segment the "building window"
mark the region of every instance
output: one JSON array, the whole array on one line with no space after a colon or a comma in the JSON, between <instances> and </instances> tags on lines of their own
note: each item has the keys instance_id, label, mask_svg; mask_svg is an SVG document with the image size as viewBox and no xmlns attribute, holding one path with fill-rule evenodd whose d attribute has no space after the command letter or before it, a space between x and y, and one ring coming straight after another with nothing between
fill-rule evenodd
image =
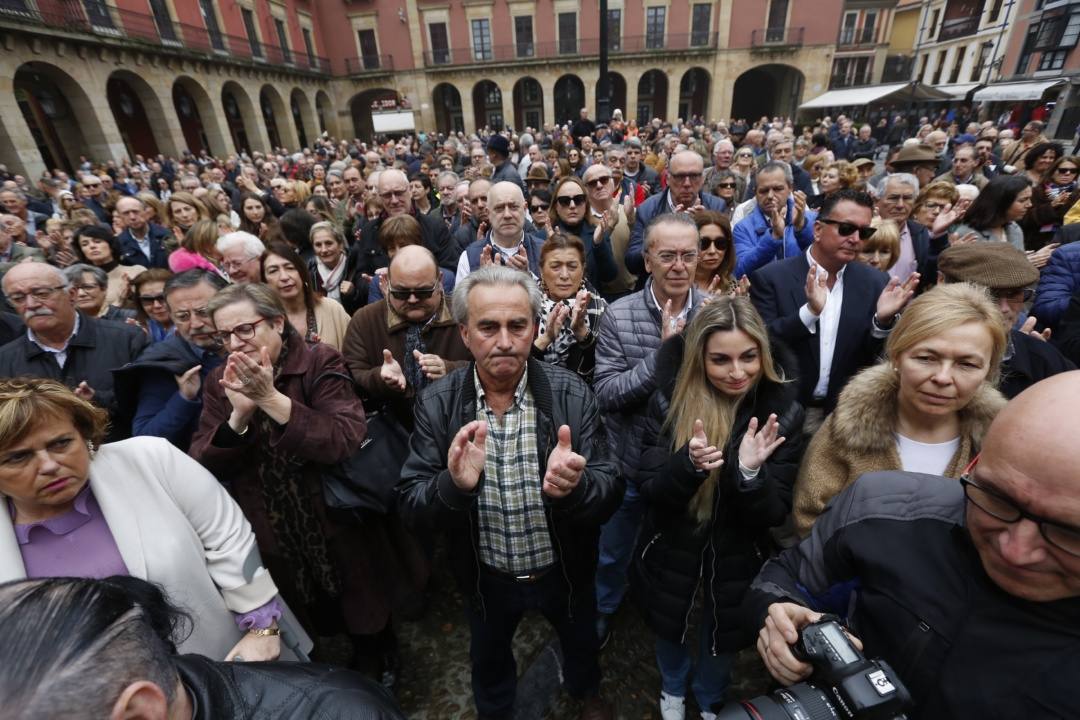
<instances>
[{"instance_id":1,"label":"building window","mask_svg":"<svg viewBox=\"0 0 1080 720\"><path fill-rule=\"evenodd\" d=\"M924 82L926 81L926 76L928 65L929 55L928 53L921 56L920 63L920 69L916 76L919 81Z\"/></svg>"},{"instance_id":2,"label":"building window","mask_svg":"<svg viewBox=\"0 0 1080 720\"><path fill-rule=\"evenodd\" d=\"M692 9L691 34L691 46L697 47L709 45L709 41L711 21L711 4L707 3L695 3Z\"/></svg>"},{"instance_id":3,"label":"building window","mask_svg":"<svg viewBox=\"0 0 1080 720\"><path fill-rule=\"evenodd\" d=\"M213 5L213 0L199 0L199 7L208 35L211 46L216 50L221 51L225 49L223 36L222 36Z\"/></svg>"},{"instance_id":4,"label":"building window","mask_svg":"<svg viewBox=\"0 0 1080 720\"><path fill-rule=\"evenodd\" d=\"M150 0L150 6L160 38L164 41L169 41L173 42L177 41L177 37L168 8L165 3L165 0Z\"/></svg>"},{"instance_id":5,"label":"building window","mask_svg":"<svg viewBox=\"0 0 1080 720\"><path fill-rule=\"evenodd\" d=\"M559 48L560 54L575 54L577 51L577 16L576 12L558 13L558 26Z\"/></svg>"},{"instance_id":6,"label":"building window","mask_svg":"<svg viewBox=\"0 0 1080 720\"><path fill-rule=\"evenodd\" d=\"M92 26L98 28L113 28L115 27L107 5L103 0L84 0L84 7L86 12L87 18Z\"/></svg>"},{"instance_id":7,"label":"building window","mask_svg":"<svg viewBox=\"0 0 1080 720\"><path fill-rule=\"evenodd\" d=\"M996 23L999 19L1003 4L1003 0L993 0L993 6L992 4L988 17L988 21L991 23Z\"/></svg>"},{"instance_id":8,"label":"building window","mask_svg":"<svg viewBox=\"0 0 1080 720\"><path fill-rule=\"evenodd\" d=\"M876 39L876 19L877 13L874 11L868 11L865 13L861 35L861 44L873 44Z\"/></svg>"},{"instance_id":9,"label":"building window","mask_svg":"<svg viewBox=\"0 0 1080 720\"><path fill-rule=\"evenodd\" d=\"M789 0L770 0L770 3L766 33L766 42L784 42L785 30L788 10Z\"/></svg>"},{"instance_id":10,"label":"building window","mask_svg":"<svg viewBox=\"0 0 1080 720\"><path fill-rule=\"evenodd\" d=\"M450 53L448 43L447 25L443 22L429 23L429 34L431 45L433 62L436 64L446 64L450 62Z\"/></svg>"},{"instance_id":11,"label":"building window","mask_svg":"<svg viewBox=\"0 0 1080 720\"><path fill-rule=\"evenodd\" d=\"M666 12L666 7L650 7L646 9L646 49L655 49L662 48L664 44Z\"/></svg>"},{"instance_id":12,"label":"building window","mask_svg":"<svg viewBox=\"0 0 1080 720\"><path fill-rule=\"evenodd\" d=\"M1027 74L1034 47L1039 31L1038 24L1030 26L1019 56L1016 69L1016 75L1022 75Z\"/></svg>"},{"instance_id":13,"label":"building window","mask_svg":"<svg viewBox=\"0 0 1080 720\"><path fill-rule=\"evenodd\" d=\"M318 63L315 56L314 45L311 30L305 27L306 28L302 28L302 34L308 61L309 67L318 67Z\"/></svg>"},{"instance_id":14,"label":"building window","mask_svg":"<svg viewBox=\"0 0 1080 720\"><path fill-rule=\"evenodd\" d=\"M621 9L608 9L608 47L609 51L619 51L621 47Z\"/></svg>"},{"instance_id":15,"label":"building window","mask_svg":"<svg viewBox=\"0 0 1080 720\"><path fill-rule=\"evenodd\" d=\"M514 19L515 31L516 53L518 57L533 57L535 53L535 49L533 39L533 20L532 16L516 16Z\"/></svg>"},{"instance_id":16,"label":"building window","mask_svg":"<svg viewBox=\"0 0 1080 720\"><path fill-rule=\"evenodd\" d=\"M926 34L924 40L926 42L931 42L936 37L937 31L937 27L940 14L940 9L935 9L932 11L930 23L926 28Z\"/></svg>"},{"instance_id":17,"label":"building window","mask_svg":"<svg viewBox=\"0 0 1080 720\"><path fill-rule=\"evenodd\" d=\"M262 58L263 54L257 33L254 15L251 9L245 8L241 8L242 19L249 42L251 52L253 57L258 58Z\"/></svg>"},{"instance_id":18,"label":"building window","mask_svg":"<svg viewBox=\"0 0 1080 720\"><path fill-rule=\"evenodd\" d=\"M375 31L371 29L358 30L358 37L362 67L366 70L376 70L380 68L380 61Z\"/></svg>"},{"instance_id":19,"label":"building window","mask_svg":"<svg viewBox=\"0 0 1080 720\"><path fill-rule=\"evenodd\" d=\"M830 82L830 88L837 88L867 85L871 82L872 58L865 56L861 57L854 57L838 58L834 60L832 76Z\"/></svg>"},{"instance_id":20,"label":"building window","mask_svg":"<svg viewBox=\"0 0 1080 720\"><path fill-rule=\"evenodd\" d=\"M978 55L969 79L970 82L979 82L985 69L994 45L992 41L988 40L980 44Z\"/></svg>"},{"instance_id":21,"label":"building window","mask_svg":"<svg viewBox=\"0 0 1080 720\"><path fill-rule=\"evenodd\" d=\"M960 75L962 64L967 53L967 49L962 47L957 47L955 50L953 65L950 73L948 82L951 84L957 83Z\"/></svg>"},{"instance_id":22,"label":"building window","mask_svg":"<svg viewBox=\"0 0 1080 720\"><path fill-rule=\"evenodd\" d=\"M483 19L475 19L471 21L471 25L473 46L474 59L480 61L484 61L493 59L492 41L491 35L490 20L485 18Z\"/></svg>"},{"instance_id":23,"label":"building window","mask_svg":"<svg viewBox=\"0 0 1080 720\"><path fill-rule=\"evenodd\" d=\"M284 62L288 64L292 63L291 51L289 47L287 31L284 20L275 17L274 22Z\"/></svg>"},{"instance_id":24,"label":"building window","mask_svg":"<svg viewBox=\"0 0 1080 720\"><path fill-rule=\"evenodd\" d=\"M932 85L940 85L942 73L943 73L946 60L947 51L941 49L938 53L935 69L933 74Z\"/></svg>"},{"instance_id":25,"label":"building window","mask_svg":"<svg viewBox=\"0 0 1080 720\"><path fill-rule=\"evenodd\" d=\"M842 23L840 38L838 44L844 46L853 44L855 39L857 22L857 12L847 12L844 16Z\"/></svg>"}]
</instances>

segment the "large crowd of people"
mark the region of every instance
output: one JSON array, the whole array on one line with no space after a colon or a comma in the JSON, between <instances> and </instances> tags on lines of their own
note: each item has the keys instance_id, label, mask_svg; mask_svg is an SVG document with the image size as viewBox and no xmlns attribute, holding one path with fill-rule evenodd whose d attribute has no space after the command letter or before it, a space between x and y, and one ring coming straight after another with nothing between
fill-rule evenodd
<instances>
[{"instance_id":1,"label":"large crowd of people","mask_svg":"<svg viewBox=\"0 0 1080 720\"><path fill-rule=\"evenodd\" d=\"M400 669L395 626L425 613L435 556L441 552L464 597L475 708L480 719L513 718L518 673L511 644L521 617L535 611L551 622L562 651L561 681L585 720L615 717L601 691L601 655L623 604L635 604L654 640L661 687L649 688L663 720L728 717L741 706L729 690L735 653L755 645L777 684L799 683L812 669L791 650L800 629L831 612L869 656L887 659L915 699L909 718L1076 717L1072 683L1080 674L1080 371L1080 157L1046 138L1038 120L1013 128L955 118L861 125L842 115L801 127L781 118L725 122L592 122L584 109L576 123L520 132L422 133L366 142L321 136L310 148L226 156L91 158L33 179L0 171L0 492L8 507L0 531L0 697L5 717L231 717L236 707L277 708L279 717L400 717L391 695ZM352 644L346 668L323 667L342 638Z\"/></svg>"}]
</instances>

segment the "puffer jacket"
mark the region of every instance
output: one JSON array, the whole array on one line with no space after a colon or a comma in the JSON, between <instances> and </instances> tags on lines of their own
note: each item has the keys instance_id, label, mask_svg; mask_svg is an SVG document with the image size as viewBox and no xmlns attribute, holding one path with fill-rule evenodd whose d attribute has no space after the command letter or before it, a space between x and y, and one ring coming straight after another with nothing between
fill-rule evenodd
<instances>
[{"instance_id":1,"label":"puffer jacket","mask_svg":"<svg viewBox=\"0 0 1080 720\"><path fill-rule=\"evenodd\" d=\"M632 480L637 470L645 422L644 411L656 386L654 375L657 350L661 343L661 313L653 301L651 276L641 291L620 299L611 304L601 320L597 342L594 387L605 422L610 446L617 454L623 477ZM691 291L689 321L706 296L695 288Z\"/></svg>"},{"instance_id":2,"label":"puffer jacket","mask_svg":"<svg viewBox=\"0 0 1080 720\"><path fill-rule=\"evenodd\" d=\"M385 689L359 673L325 665L275 662L236 663L216 662L199 655L182 655L172 659L184 685L194 700L194 720L254 720L273 717L277 720L404 720L405 716Z\"/></svg>"},{"instance_id":3,"label":"puffer jacket","mask_svg":"<svg viewBox=\"0 0 1080 720\"><path fill-rule=\"evenodd\" d=\"M1049 262L1042 270L1031 312L1037 319L1041 328L1055 328L1068 306L1071 297L1080 287L1080 243L1072 243L1058 248L1051 256Z\"/></svg>"},{"instance_id":4,"label":"puffer jacket","mask_svg":"<svg viewBox=\"0 0 1080 720\"><path fill-rule=\"evenodd\" d=\"M615 512L622 500L623 487L610 456L597 404L591 390L577 375L565 369L536 360L527 361L528 385L535 403L537 420L537 452L541 483L549 455L557 443L557 430L562 424L570 426L573 450L588 461L579 483L569 495L559 499L544 496L544 509L553 545L569 588L568 609L574 606L574 593L579 589L590 588L594 582L600 526ZM477 401L474 383L474 363L470 363L425 388L415 406L415 427L410 439L409 456L402 469L398 486L400 515L409 526L441 529L447 532L451 569L462 591L478 611L484 613L484 600L477 586L480 568L477 504L485 477L471 493L456 487L447 468L447 452L459 428L476 419Z\"/></svg>"},{"instance_id":5,"label":"puffer jacket","mask_svg":"<svg viewBox=\"0 0 1080 720\"><path fill-rule=\"evenodd\" d=\"M704 588L704 611L712 613L715 623L711 645L712 654L737 650L752 643L754 629L742 621L740 606L750 584L774 548L767 529L781 524L790 510L792 488L804 446L802 431L804 412L798 401L797 359L783 344L772 343L774 366L785 382L775 383L764 378L739 407L724 450L725 463L719 478L712 519L703 527L687 514L688 504L709 474L695 470L686 446L673 453L671 432L664 428L684 351L684 339L678 335L666 341L659 351L656 371L658 387L649 404L639 482L642 493L651 505L631 571L631 585L647 624L658 636L674 643L685 642L692 608L699 589ZM742 489L737 459L740 443L753 416L762 427L772 412L777 415L785 441L760 469L752 489Z\"/></svg>"}]
</instances>

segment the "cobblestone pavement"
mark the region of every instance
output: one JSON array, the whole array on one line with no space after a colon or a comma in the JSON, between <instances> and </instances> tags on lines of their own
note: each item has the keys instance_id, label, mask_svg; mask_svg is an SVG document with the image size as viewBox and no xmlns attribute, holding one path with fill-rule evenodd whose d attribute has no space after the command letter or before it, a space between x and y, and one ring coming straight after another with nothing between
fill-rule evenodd
<instances>
[{"instance_id":1,"label":"cobblestone pavement","mask_svg":"<svg viewBox=\"0 0 1080 720\"><path fill-rule=\"evenodd\" d=\"M401 706L411 720L476 720L476 713L471 698L468 652L469 631L462 607L463 599L445 570L446 563L436 563L435 589L427 613L420 621L401 623L398 627L402 669L395 690ZM629 600L614 619L614 634L602 657L603 682L602 693L607 700L614 703L619 720L659 720L660 677L654 660L652 635ZM553 633L542 616L530 615L523 620L515 638L514 651L520 676L516 720L571 720L577 717L578 705L558 687L556 654L552 650ZM743 651L736 665L730 696L736 698L758 695L767 689L767 678L754 650ZM696 712L687 712L687 718L697 718Z\"/></svg>"}]
</instances>

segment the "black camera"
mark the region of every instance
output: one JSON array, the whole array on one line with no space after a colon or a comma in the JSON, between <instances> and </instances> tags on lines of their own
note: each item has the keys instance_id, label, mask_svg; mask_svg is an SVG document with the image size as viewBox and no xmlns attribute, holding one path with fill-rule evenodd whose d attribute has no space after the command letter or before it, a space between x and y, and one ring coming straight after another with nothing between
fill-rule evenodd
<instances>
[{"instance_id":1,"label":"black camera","mask_svg":"<svg viewBox=\"0 0 1080 720\"><path fill-rule=\"evenodd\" d=\"M853 645L835 616L823 616L819 621L805 627L792 647L794 656L813 667L813 673L808 681L782 688L771 693L725 707L717 716L717 720L828 720L834 718L844 718L864 720L901 720L911 704L911 696L902 682L887 663L882 660L869 660Z\"/></svg>"}]
</instances>

